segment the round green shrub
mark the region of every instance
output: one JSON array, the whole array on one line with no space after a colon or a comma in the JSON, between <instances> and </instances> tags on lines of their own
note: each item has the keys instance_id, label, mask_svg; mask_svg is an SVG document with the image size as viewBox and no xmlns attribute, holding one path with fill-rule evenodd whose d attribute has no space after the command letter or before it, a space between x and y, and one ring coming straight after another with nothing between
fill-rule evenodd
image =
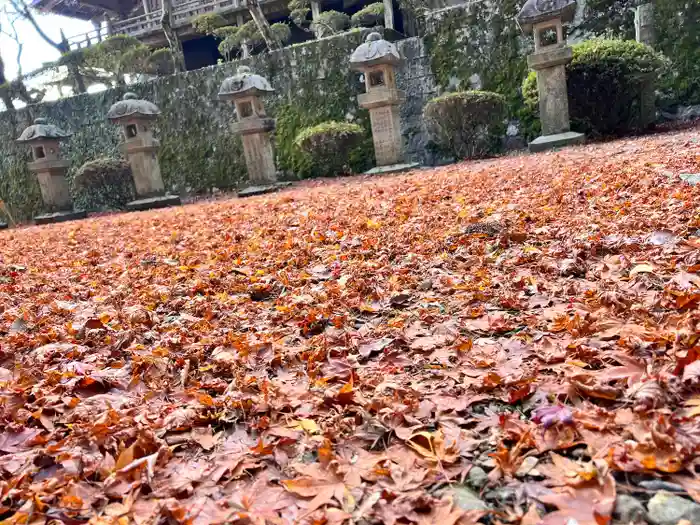
<instances>
[{"instance_id":1,"label":"round green shrub","mask_svg":"<svg viewBox=\"0 0 700 525\"><path fill-rule=\"evenodd\" d=\"M445 94L430 101L426 104L423 115L427 130L436 149L441 152L459 159L485 157L496 153L500 150L504 131L504 122L506 114L506 100L501 94L485 91L465 91Z\"/></svg>"},{"instance_id":2,"label":"round green shrub","mask_svg":"<svg viewBox=\"0 0 700 525\"><path fill-rule=\"evenodd\" d=\"M276 37L278 41L284 44L290 40L291 40L291 30L289 26L285 23L275 23L270 26L271 33Z\"/></svg>"},{"instance_id":3,"label":"round green shrub","mask_svg":"<svg viewBox=\"0 0 700 525\"><path fill-rule=\"evenodd\" d=\"M128 201L134 200L135 190L131 169L128 163L122 159L107 157L102 157L83 164L77 171L73 179L73 185L77 195L76 199L81 206L87 209L124 209Z\"/></svg>"},{"instance_id":4,"label":"round green shrub","mask_svg":"<svg viewBox=\"0 0 700 525\"><path fill-rule=\"evenodd\" d=\"M362 139L364 132L360 126L353 123L329 121L304 129L295 137L295 145L306 154L311 162L321 168L326 176L333 176L340 175L350 172L352 151Z\"/></svg>"},{"instance_id":5,"label":"round green shrub","mask_svg":"<svg viewBox=\"0 0 700 525\"><path fill-rule=\"evenodd\" d=\"M601 136L622 135L641 128L643 123L640 104L643 89L653 89L653 82L665 66L666 60L662 55L644 44L628 40L595 39L572 45L573 61L566 66L570 115L573 129L584 133ZM539 97L535 72L531 72L523 82L522 91L527 107L534 112L538 111Z\"/></svg>"},{"instance_id":6,"label":"round green shrub","mask_svg":"<svg viewBox=\"0 0 700 525\"><path fill-rule=\"evenodd\" d=\"M197 33L207 35L213 35L216 30L227 25L227 23L224 17L217 13L206 13L199 15L192 20L192 26Z\"/></svg>"},{"instance_id":7,"label":"round green shrub","mask_svg":"<svg viewBox=\"0 0 700 525\"><path fill-rule=\"evenodd\" d=\"M367 5L359 11L352 15L351 20L353 26L369 27L381 24L384 20L384 6L382 2L378 2Z\"/></svg>"},{"instance_id":8,"label":"round green shrub","mask_svg":"<svg viewBox=\"0 0 700 525\"><path fill-rule=\"evenodd\" d=\"M170 48L160 48L153 51L147 59L147 62L149 73L160 76L165 75L173 74L174 72L173 56Z\"/></svg>"},{"instance_id":9,"label":"round green shrub","mask_svg":"<svg viewBox=\"0 0 700 525\"><path fill-rule=\"evenodd\" d=\"M321 38L327 36L343 31L350 25L350 18L347 14L333 10L322 11L319 16L311 23L311 29L315 34L317 38Z\"/></svg>"}]
</instances>

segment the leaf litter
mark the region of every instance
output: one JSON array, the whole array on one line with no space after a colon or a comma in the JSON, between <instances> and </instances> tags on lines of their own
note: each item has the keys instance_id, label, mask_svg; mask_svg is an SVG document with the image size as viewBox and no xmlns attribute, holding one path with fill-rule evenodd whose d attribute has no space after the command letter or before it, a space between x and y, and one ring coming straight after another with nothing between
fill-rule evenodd
<instances>
[{"instance_id":1,"label":"leaf litter","mask_svg":"<svg viewBox=\"0 0 700 525\"><path fill-rule=\"evenodd\" d=\"M700 491L700 274L700 190L676 175L700 169L700 148L686 132L547 153L457 165L390 178L357 178L308 182L277 195L202 203L178 208L6 231L0 234L0 394L3 400L0 459L3 523L132 524L160 523L559 524L599 525L609 523L619 493L648 497L630 479L656 479L674 483L698 502ZM488 478L468 489L480 468Z\"/></svg>"}]
</instances>

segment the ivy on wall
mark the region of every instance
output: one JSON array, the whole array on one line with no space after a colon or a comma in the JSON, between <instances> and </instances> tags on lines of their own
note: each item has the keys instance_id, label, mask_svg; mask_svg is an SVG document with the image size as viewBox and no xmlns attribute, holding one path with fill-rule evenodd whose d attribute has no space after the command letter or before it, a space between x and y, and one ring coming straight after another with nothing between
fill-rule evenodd
<instances>
[{"instance_id":1,"label":"ivy on wall","mask_svg":"<svg viewBox=\"0 0 700 525\"><path fill-rule=\"evenodd\" d=\"M428 22L428 33L426 43L431 59L431 66L437 82L443 91L482 89L499 93L505 96L511 116L516 116L522 104L520 86L528 71L526 57L531 47L530 39L523 35L515 20L523 2L516 0L489 0L478 2L473 2L436 13Z\"/></svg>"},{"instance_id":2,"label":"ivy on wall","mask_svg":"<svg viewBox=\"0 0 700 525\"><path fill-rule=\"evenodd\" d=\"M371 167L374 157L368 112L358 108L356 96L364 89L359 74L348 67L349 55L362 42L364 34L358 29L335 37L287 47L280 51L256 55L248 59L185 73L159 78L150 82L129 86L128 90L157 104L163 112L156 123L156 134L160 142L159 159L166 189L180 194L209 192L214 188L234 188L246 182L247 174L240 138L230 133L230 124L236 119L233 104L218 99L218 90L224 79L234 73L240 64L244 63L268 79L277 92L263 98L268 114L278 120L274 138L278 167L288 179L324 175L322 168L305 159L292 142L302 128L328 120L351 120L364 128L363 148L350 160L354 170L361 171ZM0 195L17 221L28 220L42 208L38 184L26 167L28 152L13 141L36 117L44 117L73 134L63 147L65 156L71 163L69 177L71 181L77 169L86 162L105 156L122 157L120 128L106 120L106 112L113 103L120 100L127 88L118 88L95 94L86 94L0 114ZM99 209L101 201L73 188L75 202L89 209ZM415 82L427 82L423 69L422 56L407 61L414 72ZM419 115L422 104L422 90L415 85L404 86L412 95L410 107L416 106ZM408 54L420 52L421 46L404 40Z\"/></svg>"}]
</instances>

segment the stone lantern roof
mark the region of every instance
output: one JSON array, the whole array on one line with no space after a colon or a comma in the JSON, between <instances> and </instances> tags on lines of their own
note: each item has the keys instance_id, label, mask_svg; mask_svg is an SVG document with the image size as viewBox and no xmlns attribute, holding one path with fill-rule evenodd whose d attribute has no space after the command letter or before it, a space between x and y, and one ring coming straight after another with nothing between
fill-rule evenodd
<instances>
[{"instance_id":1,"label":"stone lantern roof","mask_svg":"<svg viewBox=\"0 0 700 525\"><path fill-rule=\"evenodd\" d=\"M577 4L576 0L527 0L517 17L518 22L524 32L531 32L533 24L560 17L563 23L567 23L573 21L576 12Z\"/></svg>"},{"instance_id":2,"label":"stone lantern roof","mask_svg":"<svg viewBox=\"0 0 700 525\"><path fill-rule=\"evenodd\" d=\"M375 31L366 36L365 42L360 45L352 54L350 60L350 64L353 69L362 69L377 65L398 65L402 60L401 56L395 44L383 39L381 35Z\"/></svg>"},{"instance_id":3,"label":"stone lantern roof","mask_svg":"<svg viewBox=\"0 0 700 525\"><path fill-rule=\"evenodd\" d=\"M130 117L145 119L155 119L160 113L160 109L154 103L144 100L138 99L137 95L129 92L124 95L123 100L117 102L111 106L107 114L108 120L116 121Z\"/></svg>"},{"instance_id":4,"label":"stone lantern roof","mask_svg":"<svg viewBox=\"0 0 700 525\"><path fill-rule=\"evenodd\" d=\"M60 140L65 139L71 136L71 134L65 132L53 124L49 124L47 120L43 118L36 118L33 124L25 129L17 140L18 143L27 143L42 140Z\"/></svg>"},{"instance_id":5,"label":"stone lantern roof","mask_svg":"<svg viewBox=\"0 0 700 525\"><path fill-rule=\"evenodd\" d=\"M221 85L218 95L222 99L240 97L248 95L257 96L266 93L275 92L266 78L251 72L250 68L246 66L239 66L235 75L225 79Z\"/></svg>"}]
</instances>

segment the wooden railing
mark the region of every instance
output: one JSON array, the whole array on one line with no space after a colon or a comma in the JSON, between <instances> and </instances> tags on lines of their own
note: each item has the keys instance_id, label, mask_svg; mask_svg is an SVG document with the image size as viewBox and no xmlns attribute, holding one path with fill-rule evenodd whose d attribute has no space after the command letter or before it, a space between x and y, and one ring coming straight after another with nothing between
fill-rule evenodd
<instances>
[{"instance_id":1,"label":"wooden railing","mask_svg":"<svg viewBox=\"0 0 700 525\"><path fill-rule=\"evenodd\" d=\"M121 21L113 22L112 30L114 34L125 34L136 37L142 34L152 32L160 27L161 10L159 10Z\"/></svg>"},{"instance_id":2,"label":"wooden railing","mask_svg":"<svg viewBox=\"0 0 700 525\"><path fill-rule=\"evenodd\" d=\"M108 34L105 29L95 29L85 33L81 34L68 39L71 50L75 50L89 47L98 43L107 38Z\"/></svg>"},{"instance_id":3,"label":"wooden railing","mask_svg":"<svg viewBox=\"0 0 700 525\"><path fill-rule=\"evenodd\" d=\"M214 0L210 1L194 0L189 0L173 7L173 24L175 28L187 26L195 16L207 13L219 13L223 14L243 9L242 0ZM125 34L137 37L160 30L161 8L152 12L112 23L111 34ZM102 32L96 30L69 39L72 50L90 46L102 40L106 35Z\"/></svg>"}]
</instances>

